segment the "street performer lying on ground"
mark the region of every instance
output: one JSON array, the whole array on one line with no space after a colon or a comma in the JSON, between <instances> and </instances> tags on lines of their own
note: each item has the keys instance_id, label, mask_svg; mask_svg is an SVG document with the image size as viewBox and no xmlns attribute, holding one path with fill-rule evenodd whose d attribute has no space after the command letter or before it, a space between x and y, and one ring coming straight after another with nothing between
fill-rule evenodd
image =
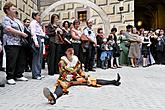
<instances>
[{"instance_id":1,"label":"street performer lying on ground","mask_svg":"<svg viewBox=\"0 0 165 110\"><path fill-rule=\"evenodd\" d=\"M119 86L121 84L120 80L120 76L121 75L117 74L117 80L109 80L97 79L92 77L88 75L85 75L84 71L81 68L81 63L78 59L78 57L74 55L74 50L72 46L68 46L65 53L66 53L66 56L61 57L61 59L59 63L59 69L60 75L58 79L56 84L55 85L55 89L54 94L47 88L46 87L43 89L43 93L46 98L48 99L49 103L53 105L54 104L56 103L56 99L60 97L64 94L68 94L68 90L67 89L72 86L79 85L86 85L96 87L101 87L103 85L112 85Z\"/></svg>"}]
</instances>

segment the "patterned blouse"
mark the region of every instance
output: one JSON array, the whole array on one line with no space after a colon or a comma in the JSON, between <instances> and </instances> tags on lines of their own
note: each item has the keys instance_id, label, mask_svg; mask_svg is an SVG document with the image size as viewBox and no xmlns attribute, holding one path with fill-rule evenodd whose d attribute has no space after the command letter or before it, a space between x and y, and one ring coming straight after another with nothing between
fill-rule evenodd
<instances>
[{"instance_id":1,"label":"patterned blouse","mask_svg":"<svg viewBox=\"0 0 165 110\"><path fill-rule=\"evenodd\" d=\"M8 16L4 16L6 17L3 17L2 23L4 35L3 33L3 44L6 45L21 45L20 42L20 37L22 36L15 35L11 33L6 31L7 28L14 28L15 30L19 30L20 31L24 30L24 27L22 23L17 19L12 20L12 18L11 20Z\"/></svg>"}]
</instances>

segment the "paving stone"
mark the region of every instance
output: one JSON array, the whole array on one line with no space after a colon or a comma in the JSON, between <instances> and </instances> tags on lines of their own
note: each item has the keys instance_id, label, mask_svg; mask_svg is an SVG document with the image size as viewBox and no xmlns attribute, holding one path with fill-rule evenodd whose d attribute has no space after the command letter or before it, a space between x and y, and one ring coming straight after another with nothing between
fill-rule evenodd
<instances>
[{"instance_id":1,"label":"paving stone","mask_svg":"<svg viewBox=\"0 0 165 110\"><path fill-rule=\"evenodd\" d=\"M109 85L98 88L89 87L85 86L77 86L69 88L69 94L65 95L58 99L56 105L49 105L42 93L42 89L47 86L52 91L54 90L53 86L54 86L55 81L58 77L58 75L50 76L47 75L47 69L43 70L42 72L46 77L40 81L31 79L31 73L24 73L24 75L30 79L26 82L17 81L16 85L13 86L5 84L7 85L4 88L0 87L0 110L164 110L165 108L165 104L164 106L165 100L165 85L164 81L165 77L165 65L154 65L147 68L143 68L141 67L137 68L125 67L117 69L109 69L105 70L99 69L95 72L90 72L86 73L98 78L109 79L116 79L116 73L120 73L122 85L118 87ZM0 78L5 80L5 73L0 71Z\"/></svg>"}]
</instances>

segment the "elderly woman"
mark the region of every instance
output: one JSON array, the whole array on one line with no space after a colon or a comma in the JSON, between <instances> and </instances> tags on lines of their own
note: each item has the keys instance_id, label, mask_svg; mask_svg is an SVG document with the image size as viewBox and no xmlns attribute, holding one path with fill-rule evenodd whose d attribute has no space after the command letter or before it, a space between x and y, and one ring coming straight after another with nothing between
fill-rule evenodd
<instances>
[{"instance_id":1,"label":"elderly woman","mask_svg":"<svg viewBox=\"0 0 165 110\"><path fill-rule=\"evenodd\" d=\"M43 47L45 35L45 33L44 33L42 28L40 24L40 17L39 12L33 12L32 15L33 20L31 21L30 26L31 33L33 41L34 42L32 46L33 48L33 53L32 68L32 78L35 79L40 80L42 79L41 74L42 65L43 51Z\"/></svg>"},{"instance_id":2,"label":"elderly woman","mask_svg":"<svg viewBox=\"0 0 165 110\"><path fill-rule=\"evenodd\" d=\"M3 42L6 54L6 70L7 78L6 76L7 82L8 84L12 85L16 84L15 80L27 81L28 79L24 77L23 78L24 66L24 62L25 64L24 57L24 52L20 42L22 36L23 38L26 37L28 35L23 32L24 28L22 23L17 19L16 18L16 9L14 5L10 2L9 2L4 5L3 9L6 15L7 16L4 16L2 21L3 31L4 32L3 37Z\"/></svg>"},{"instance_id":3,"label":"elderly woman","mask_svg":"<svg viewBox=\"0 0 165 110\"><path fill-rule=\"evenodd\" d=\"M81 68L80 64L81 64L77 56L74 55L74 50L72 46L68 46L65 53L66 53L66 56L61 57L61 59L59 63L59 67L60 75L55 86L56 86L56 88L53 95L48 88L44 88L43 91L44 95L48 100L51 103L49 104L54 104L56 103L56 99L60 97L64 94L67 94L68 92L68 90L67 90L70 86L79 85L87 85L96 87L100 87L102 85L112 85L119 86L121 84L120 79L119 73L117 80L108 80L98 79L87 76Z\"/></svg>"}]
</instances>

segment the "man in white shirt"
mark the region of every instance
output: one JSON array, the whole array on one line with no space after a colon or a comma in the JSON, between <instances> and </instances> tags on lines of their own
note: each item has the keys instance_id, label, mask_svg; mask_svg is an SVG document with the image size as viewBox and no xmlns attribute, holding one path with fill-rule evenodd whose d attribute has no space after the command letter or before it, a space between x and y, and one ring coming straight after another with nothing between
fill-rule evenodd
<instances>
[{"instance_id":1,"label":"man in white shirt","mask_svg":"<svg viewBox=\"0 0 165 110\"><path fill-rule=\"evenodd\" d=\"M93 20L89 19L88 19L86 23L87 25L86 29L85 27L84 30L84 34L87 36L88 40L89 46L86 50L86 52L85 57L86 55L85 64L85 70L86 72L91 71L95 71L94 67L93 69L94 64L96 48L97 45L96 36L93 30L92 31Z\"/></svg>"}]
</instances>

